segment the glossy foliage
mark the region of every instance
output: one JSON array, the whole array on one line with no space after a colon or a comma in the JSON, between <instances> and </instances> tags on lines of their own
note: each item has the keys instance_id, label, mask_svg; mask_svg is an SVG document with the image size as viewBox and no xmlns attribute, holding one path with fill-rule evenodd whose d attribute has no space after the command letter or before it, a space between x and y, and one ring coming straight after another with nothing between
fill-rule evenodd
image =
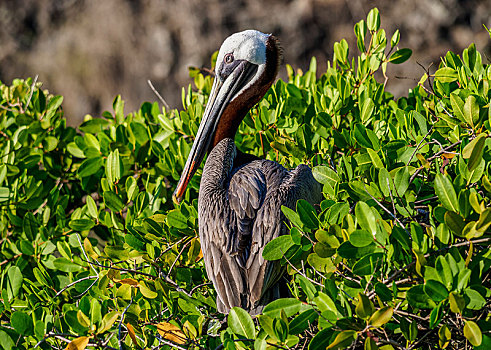
<instances>
[{"instance_id":1,"label":"glossy foliage","mask_svg":"<svg viewBox=\"0 0 491 350\"><path fill-rule=\"evenodd\" d=\"M491 344L489 313L490 224L490 97L491 68L472 44L461 54L447 53L435 74L426 73L408 96L396 99L384 88L384 76L390 65L404 62L412 55L410 49L398 48L399 31L387 38L376 9L354 27L359 52L352 57L346 40L334 44L334 56L325 73L318 72L314 58L307 73L287 67L288 81L278 80L240 126L236 139L239 149L292 167L304 162L312 166L315 177L322 185L325 198L317 209L300 200L295 210L283 209L292 232L267 244L263 257L284 263L290 277L291 298L273 300L255 320L238 307L227 316L216 313L215 292L207 279L197 235L197 195L201 171L192 179L182 205L173 205L171 197L195 135L213 78L193 69L194 86L183 90L183 110L162 110L157 103L144 103L138 111L126 115L121 97L114 99L113 110L96 119L89 116L76 128L66 126L59 96L53 96L29 79L0 86L0 286L0 349L13 349L156 348L242 348L381 349L489 348Z\"/></svg>"}]
</instances>

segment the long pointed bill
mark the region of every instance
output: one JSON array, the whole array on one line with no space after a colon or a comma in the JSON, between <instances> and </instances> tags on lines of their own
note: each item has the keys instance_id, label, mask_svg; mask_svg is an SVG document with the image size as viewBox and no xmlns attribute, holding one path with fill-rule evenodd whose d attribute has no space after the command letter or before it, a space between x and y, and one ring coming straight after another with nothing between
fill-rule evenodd
<instances>
[{"instance_id":1,"label":"long pointed bill","mask_svg":"<svg viewBox=\"0 0 491 350\"><path fill-rule=\"evenodd\" d=\"M226 106L232 99L252 78L257 70L258 66L245 61L241 61L231 74L223 81L217 76L214 81L210 94L197 134L181 176L173 196L173 200L176 204L181 202L189 182L199 167L205 155L209 148L221 116Z\"/></svg>"}]
</instances>

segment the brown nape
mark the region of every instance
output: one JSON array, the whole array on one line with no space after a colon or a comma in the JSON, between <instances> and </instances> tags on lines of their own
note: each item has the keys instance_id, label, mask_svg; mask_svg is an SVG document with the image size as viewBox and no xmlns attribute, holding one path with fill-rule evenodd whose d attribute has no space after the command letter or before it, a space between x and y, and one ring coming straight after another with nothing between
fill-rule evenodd
<instances>
[{"instance_id":1,"label":"brown nape","mask_svg":"<svg viewBox=\"0 0 491 350\"><path fill-rule=\"evenodd\" d=\"M225 138L229 138L234 139L238 127L249 110L257 103L261 100L273 83L276 77L282 57L282 51L279 45L278 39L270 34L266 44L266 68L257 81L246 90L237 98L227 105L223 113L218 124L210 150Z\"/></svg>"}]
</instances>

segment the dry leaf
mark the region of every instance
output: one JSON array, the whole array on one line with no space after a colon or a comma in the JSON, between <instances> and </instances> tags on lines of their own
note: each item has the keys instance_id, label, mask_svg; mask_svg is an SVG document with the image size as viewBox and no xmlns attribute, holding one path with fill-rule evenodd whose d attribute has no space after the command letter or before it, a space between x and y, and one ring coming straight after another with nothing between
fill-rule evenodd
<instances>
[{"instance_id":1,"label":"dry leaf","mask_svg":"<svg viewBox=\"0 0 491 350\"><path fill-rule=\"evenodd\" d=\"M126 324L126 325L128 332L129 335L133 343L137 346L138 346L137 340L136 337L133 326L129 323Z\"/></svg>"},{"instance_id":2,"label":"dry leaf","mask_svg":"<svg viewBox=\"0 0 491 350\"><path fill-rule=\"evenodd\" d=\"M184 344L186 341L186 337L184 333L183 333L181 329L173 324L166 322L161 322L156 325L157 327L158 332L163 338L174 342L178 344Z\"/></svg>"},{"instance_id":3,"label":"dry leaf","mask_svg":"<svg viewBox=\"0 0 491 350\"><path fill-rule=\"evenodd\" d=\"M75 339L69 343L65 349L66 350L84 350L88 344L90 339L90 337L83 336Z\"/></svg>"}]
</instances>

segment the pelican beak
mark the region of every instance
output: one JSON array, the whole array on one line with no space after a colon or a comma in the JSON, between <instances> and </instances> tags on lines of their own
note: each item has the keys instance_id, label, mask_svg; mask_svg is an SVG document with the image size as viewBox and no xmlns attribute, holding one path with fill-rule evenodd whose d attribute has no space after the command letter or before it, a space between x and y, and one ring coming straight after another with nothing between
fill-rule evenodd
<instances>
[{"instance_id":1,"label":"pelican beak","mask_svg":"<svg viewBox=\"0 0 491 350\"><path fill-rule=\"evenodd\" d=\"M197 134L176 189L173 195L173 201L177 204L181 202L191 178L199 167L212 141L220 118L227 105L254 76L259 66L244 60L238 63L233 71L223 80L217 73L210 94Z\"/></svg>"}]
</instances>

